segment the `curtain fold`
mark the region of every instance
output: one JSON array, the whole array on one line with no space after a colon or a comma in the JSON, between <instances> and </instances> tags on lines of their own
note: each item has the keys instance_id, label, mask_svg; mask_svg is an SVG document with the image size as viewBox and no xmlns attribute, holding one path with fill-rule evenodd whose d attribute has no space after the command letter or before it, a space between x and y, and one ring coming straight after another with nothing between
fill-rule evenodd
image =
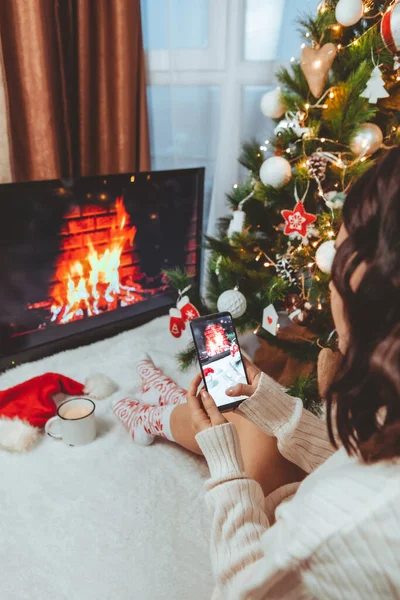
<instances>
[{"instance_id":1,"label":"curtain fold","mask_svg":"<svg viewBox=\"0 0 400 600\"><path fill-rule=\"evenodd\" d=\"M0 34L3 53L5 78L9 100L9 117L13 179L17 181L147 170L150 166L150 158L144 59L140 12L140 0L14 0L0 3Z\"/></svg>"}]
</instances>

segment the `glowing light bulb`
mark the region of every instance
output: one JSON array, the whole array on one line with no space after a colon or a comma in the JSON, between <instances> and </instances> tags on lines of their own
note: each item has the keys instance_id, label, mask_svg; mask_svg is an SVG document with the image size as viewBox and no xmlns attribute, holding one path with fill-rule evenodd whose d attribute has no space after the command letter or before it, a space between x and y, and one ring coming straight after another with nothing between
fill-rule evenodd
<instances>
[{"instance_id":1,"label":"glowing light bulb","mask_svg":"<svg viewBox=\"0 0 400 600\"><path fill-rule=\"evenodd\" d=\"M322 306L321 302L319 302L317 308L318 310L322 310L323 307Z\"/></svg>"},{"instance_id":2,"label":"glowing light bulb","mask_svg":"<svg viewBox=\"0 0 400 600\"><path fill-rule=\"evenodd\" d=\"M328 233L328 237L332 238L333 236L334 238L335 232L332 230L330 230Z\"/></svg>"},{"instance_id":3,"label":"glowing light bulb","mask_svg":"<svg viewBox=\"0 0 400 600\"><path fill-rule=\"evenodd\" d=\"M331 92L330 91L329 98L333 99L335 96L333 92Z\"/></svg>"},{"instance_id":4,"label":"glowing light bulb","mask_svg":"<svg viewBox=\"0 0 400 600\"><path fill-rule=\"evenodd\" d=\"M238 188L238 184L235 183L233 186L234 189L237 189Z\"/></svg>"},{"instance_id":5,"label":"glowing light bulb","mask_svg":"<svg viewBox=\"0 0 400 600\"><path fill-rule=\"evenodd\" d=\"M352 45L356 45L354 46L358 45L358 39L356 39L352 42L354 44Z\"/></svg>"},{"instance_id":6,"label":"glowing light bulb","mask_svg":"<svg viewBox=\"0 0 400 600\"><path fill-rule=\"evenodd\" d=\"M342 44L338 44L337 47L338 50L341 50L342 48Z\"/></svg>"},{"instance_id":7,"label":"glowing light bulb","mask_svg":"<svg viewBox=\"0 0 400 600\"><path fill-rule=\"evenodd\" d=\"M287 148L286 151L289 155L291 153L291 149L289 148Z\"/></svg>"},{"instance_id":8,"label":"glowing light bulb","mask_svg":"<svg viewBox=\"0 0 400 600\"><path fill-rule=\"evenodd\" d=\"M326 138L321 138L320 142L321 141L323 144L326 140Z\"/></svg>"},{"instance_id":9,"label":"glowing light bulb","mask_svg":"<svg viewBox=\"0 0 400 600\"><path fill-rule=\"evenodd\" d=\"M326 104L324 104L322 105L323 109L327 109L328 107L328 105Z\"/></svg>"},{"instance_id":10,"label":"glowing light bulb","mask_svg":"<svg viewBox=\"0 0 400 600\"><path fill-rule=\"evenodd\" d=\"M296 58L292 56L290 60L290 62L293 62L291 63L295 62L296 59L294 59Z\"/></svg>"},{"instance_id":11,"label":"glowing light bulb","mask_svg":"<svg viewBox=\"0 0 400 600\"><path fill-rule=\"evenodd\" d=\"M305 42L304 44L303 42L300 47L302 48L300 49L304 49L306 46Z\"/></svg>"},{"instance_id":12,"label":"glowing light bulb","mask_svg":"<svg viewBox=\"0 0 400 600\"><path fill-rule=\"evenodd\" d=\"M270 262L265 262L264 264L264 268L265 266L266 268L272 265L271 264Z\"/></svg>"},{"instance_id":13,"label":"glowing light bulb","mask_svg":"<svg viewBox=\"0 0 400 600\"><path fill-rule=\"evenodd\" d=\"M340 24L336 24L333 28L335 31L339 31L341 27Z\"/></svg>"},{"instance_id":14,"label":"glowing light bulb","mask_svg":"<svg viewBox=\"0 0 400 600\"><path fill-rule=\"evenodd\" d=\"M305 107L307 110L310 108L310 105L307 103L306 102Z\"/></svg>"},{"instance_id":15,"label":"glowing light bulb","mask_svg":"<svg viewBox=\"0 0 400 600\"><path fill-rule=\"evenodd\" d=\"M314 263L312 262L311 262L307 264L308 269L309 268L313 267Z\"/></svg>"}]
</instances>

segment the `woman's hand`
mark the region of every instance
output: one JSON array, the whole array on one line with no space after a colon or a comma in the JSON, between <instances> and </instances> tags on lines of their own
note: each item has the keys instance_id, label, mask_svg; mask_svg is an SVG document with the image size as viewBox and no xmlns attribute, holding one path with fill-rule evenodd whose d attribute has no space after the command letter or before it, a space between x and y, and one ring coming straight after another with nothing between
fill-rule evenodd
<instances>
[{"instance_id":1,"label":"woman's hand","mask_svg":"<svg viewBox=\"0 0 400 600\"><path fill-rule=\"evenodd\" d=\"M251 384L238 384L229 388L225 391L226 395L231 397L246 396L250 396L254 394L257 388L261 374L261 371L252 363L243 356L243 360L248 379Z\"/></svg>"},{"instance_id":2,"label":"woman's hand","mask_svg":"<svg viewBox=\"0 0 400 600\"><path fill-rule=\"evenodd\" d=\"M218 409L212 396L204 389L197 395L199 385L202 381L202 377L200 373L193 380L187 394L187 402L191 416L193 429L196 434L215 426L221 425L228 422Z\"/></svg>"}]
</instances>

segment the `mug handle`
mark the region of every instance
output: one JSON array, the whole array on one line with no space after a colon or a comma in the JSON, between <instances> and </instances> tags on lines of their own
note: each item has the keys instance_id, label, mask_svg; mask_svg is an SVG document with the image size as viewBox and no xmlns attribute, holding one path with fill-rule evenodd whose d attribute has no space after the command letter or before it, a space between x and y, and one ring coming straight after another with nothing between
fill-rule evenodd
<instances>
[{"instance_id":1,"label":"mug handle","mask_svg":"<svg viewBox=\"0 0 400 600\"><path fill-rule=\"evenodd\" d=\"M61 421L59 417L58 416L54 416L47 421L45 425L45 432L50 436L56 439L62 439L62 436L60 430L57 432L52 432L52 426L55 422L59 422L59 426L60 428Z\"/></svg>"}]
</instances>

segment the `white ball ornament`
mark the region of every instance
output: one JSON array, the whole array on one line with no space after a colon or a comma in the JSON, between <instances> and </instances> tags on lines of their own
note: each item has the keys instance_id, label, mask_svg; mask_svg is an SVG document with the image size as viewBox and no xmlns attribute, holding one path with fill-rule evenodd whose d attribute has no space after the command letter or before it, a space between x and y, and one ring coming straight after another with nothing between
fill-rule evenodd
<instances>
[{"instance_id":1,"label":"white ball ornament","mask_svg":"<svg viewBox=\"0 0 400 600\"><path fill-rule=\"evenodd\" d=\"M272 157L266 160L262 165L260 171L260 178L263 184L271 186L275 188L280 188L289 182L292 176L292 171L290 163L285 158L276 156L278 157Z\"/></svg>"},{"instance_id":2,"label":"white ball ornament","mask_svg":"<svg viewBox=\"0 0 400 600\"><path fill-rule=\"evenodd\" d=\"M238 318L242 316L245 312L247 308L247 302L245 297L239 290L235 288L235 289L226 291L221 294L218 299L217 303L218 311L221 312L230 312L233 318Z\"/></svg>"},{"instance_id":3,"label":"white ball ornament","mask_svg":"<svg viewBox=\"0 0 400 600\"><path fill-rule=\"evenodd\" d=\"M357 23L362 17L364 13L364 5L362 0L340 0L336 6L335 16L338 23L345 27L351 26Z\"/></svg>"},{"instance_id":4,"label":"white ball ornament","mask_svg":"<svg viewBox=\"0 0 400 600\"><path fill-rule=\"evenodd\" d=\"M316 263L318 267L323 273L330 274L331 272L333 262L336 252L335 245L335 241L327 241L320 245L316 253L315 257Z\"/></svg>"},{"instance_id":5,"label":"white ball ornament","mask_svg":"<svg viewBox=\"0 0 400 600\"><path fill-rule=\"evenodd\" d=\"M281 95L281 91L280 87L275 88L275 89L264 94L261 100L261 110L263 114L267 117L274 118L280 118L285 112L285 106L282 101Z\"/></svg>"},{"instance_id":6,"label":"white ball ornament","mask_svg":"<svg viewBox=\"0 0 400 600\"><path fill-rule=\"evenodd\" d=\"M370 123L363 123L357 130L350 140L350 147L353 153L358 156L372 155L380 148L383 142L383 134L380 128L376 124Z\"/></svg>"}]
</instances>

